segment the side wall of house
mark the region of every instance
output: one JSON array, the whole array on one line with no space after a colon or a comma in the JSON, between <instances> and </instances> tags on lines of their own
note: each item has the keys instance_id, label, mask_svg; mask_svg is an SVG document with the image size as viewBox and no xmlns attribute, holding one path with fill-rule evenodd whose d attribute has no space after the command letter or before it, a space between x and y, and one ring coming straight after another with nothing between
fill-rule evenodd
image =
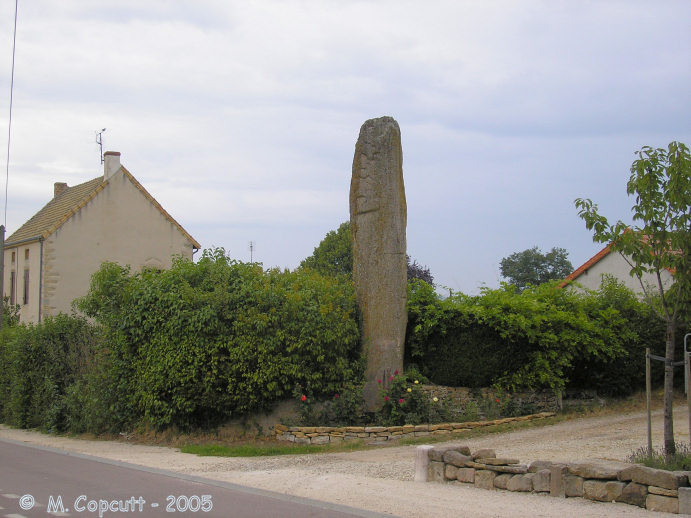
<instances>
[{"instance_id":1,"label":"side wall of house","mask_svg":"<svg viewBox=\"0 0 691 518\"><path fill-rule=\"evenodd\" d=\"M39 318L39 299L41 271L41 242L36 241L28 243L24 243L4 249L4 295L20 307L19 315L22 322L37 322Z\"/></svg>"},{"instance_id":2,"label":"side wall of house","mask_svg":"<svg viewBox=\"0 0 691 518\"><path fill-rule=\"evenodd\" d=\"M44 244L44 270L43 315L69 312L73 300L86 294L88 290L91 276L105 260L131 266L133 272L145 267L170 268L173 256L180 255L191 260L194 247L172 222L171 223L119 169L109 180L107 185L75 215L47 238Z\"/></svg>"},{"instance_id":3,"label":"side wall of house","mask_svg":"<svg viewBox=\"0 0 691 518\"><path fill-rule=\"evenodd\" d=\"M618 252L613 252L608 254L575 279L575 282L580 284L586 288L595 290L599 288L601 284L603 275L608 274L614 276L625 284L628 288L637 293L641 293L642 289L638 279L629 274L631 268L624 258ZM657 281L654 275L645 274L643 281L646 285L657 286ZM667 271L663 271L663 281L667 287L672 279L671 275Z\"/></svg>"}]
</instances>

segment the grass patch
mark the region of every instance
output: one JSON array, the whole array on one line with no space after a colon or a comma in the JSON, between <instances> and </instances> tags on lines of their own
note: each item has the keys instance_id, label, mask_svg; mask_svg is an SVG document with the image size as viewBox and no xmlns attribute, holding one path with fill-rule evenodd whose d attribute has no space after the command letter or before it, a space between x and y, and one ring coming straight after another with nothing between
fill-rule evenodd
<instances>
[{"instance_id":1,"label":"grass patch","mask_svg":"<svg viewBox=\"0 0 691 518\"><path fill-rule=\"evenodd\" d=\"M686 471L691 470L691 448L688 443L675 443L676 449L675 454L669 456L665 454L663 449L649 451L647 447L642 447L635 451L628 457L628 461L634 463L642 464L648 467L671 471Z\"/></svg>"},{"instance_id":2,"label":"grass patch","mask_svg":"<svg viewBox=\"0 0 691 518\"><path fill-rule=\"evenodd\" d=\"M364 442L359 440L319 445L298 444L272 440L258 440L249 442L224 444L190 443L181 446L179 451L200 456L239 457L252 457L286 455L347 452L361 450L368 447Z\"/></svg>"}]
</instances>

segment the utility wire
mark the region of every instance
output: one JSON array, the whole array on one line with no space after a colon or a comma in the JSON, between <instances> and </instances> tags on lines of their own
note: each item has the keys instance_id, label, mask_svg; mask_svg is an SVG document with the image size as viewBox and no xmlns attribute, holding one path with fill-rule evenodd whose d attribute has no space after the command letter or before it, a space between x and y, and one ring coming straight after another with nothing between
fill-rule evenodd
<instances>
[{"instance_id":1,"label":"utility wire","mask_svg":"<svg viewBox=\"0 0 691 518\"><path fill-rule=\"evenodd\" d=\"M7 147L6 170L5 195L4 216L4 224L6 227L7 221L8 195L9 173L10 150L13 97L14 76L15 64L16 39L17 25L18 0L15 0L14 30L13 35L12 59L11 70L10 99L9 107L8 130Z\"/></svg>"}]
</instances>

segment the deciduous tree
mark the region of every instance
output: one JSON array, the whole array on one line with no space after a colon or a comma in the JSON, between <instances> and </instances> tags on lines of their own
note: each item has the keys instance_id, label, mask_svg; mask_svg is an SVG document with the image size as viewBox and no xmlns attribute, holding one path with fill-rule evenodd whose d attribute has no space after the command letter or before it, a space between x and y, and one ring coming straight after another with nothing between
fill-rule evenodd
<instances>
[{"instance_id":1,"label":"deciduous tree","mask_svg":"<svg viewBox=\"0 0 691 518\"><path fill-rule=\"evenodd\" d=\"M575 204L588 229L593 231L593 241L611 244L613 250L619 252L629 264L631 275L637 277L646 299L657 311L666 324L666 332L664 394L664 448L667 455L675 452L672 411L673 395L673 364L675 353L675 334L680 323L689 320L689 309L691 302L691 160L688 147L683 143L671 142L666 149L646 146L635 153L638 157L632 164L627 189L627 194L635 196L635 202L632 208L634 225L628 225L620 220L611 225L598 211L598 206L588 199L576 199ZM662 280L663 269L673 273L673 283L666 287ZM644 274L652 274L657 281L654 286L648 286L643 280Z\"/></svg>"}]
</instances>

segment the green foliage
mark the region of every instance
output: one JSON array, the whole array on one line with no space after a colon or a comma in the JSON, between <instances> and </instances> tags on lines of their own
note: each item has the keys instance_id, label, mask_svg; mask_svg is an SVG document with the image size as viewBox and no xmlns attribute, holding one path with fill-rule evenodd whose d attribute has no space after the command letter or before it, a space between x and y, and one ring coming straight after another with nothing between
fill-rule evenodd
<instances>
[{"instance_id":1,"label":"green foliage","mask_svg":"<svg viewBox=\"0 0 691 518\"><path fill-rule=\"evenodd\" d=\"M548 253L544 254L536 247L515 253L501 260L500 267L502 276L521 291L529 285L537 285L554 280L561 280L568 276L574 269L568 258L568 252L562 248L554 247Z\"/></svg>"},{"instance_id":2,"label":"green foliage","mask_svg":"<svg viewBox=\"0 0 691 518\"><path fill-rule=\"evenodd\" d=\"M609 244L612 251L620 253L630 266L630 274L638 279L647 301L666 323L665 335L666 339L665 358L667 362L673 361L676 353L676 331L680 324L691 320L691 155L687 146L678 142L671 142L666 149L646 146L636 153L639 158L632 163L626 194L635 195L635 202L632 208L634 225L630 226L620 220L611 225L603 215L599 214L597 205L588 199L576 199L575 204L588 229L593 231L593 241ZM674 369L666 369L664 381L664 441L666 453L671 455L675 450L672 409ZM662 276L664 269L673 273L672 286L666 286ZM650 275L656 280L655 285L649 286L643 276Z\"/></svg>"},{"instance_id":3,"label":"green foliage","mask_svg":"<svg viewBox=\"0 0 691 518\"><path fill-rule=\"evenodd\" d=\"M66 431L74 412L83 410L72 408L69 403L69 395L91 366L98 335L97 331L82 318L61 315L49 317L40 325L19 326L8 332L3 332L0 353L5 382L0 389L0 408L3 421L18 427L39 428L46 431Z\"/></svg>"},{"instance_id":4,"label":"green foliage","mask_svg":"<svg viewBox=\"0 0 691 518\"><path fill-rule=\"evenodd\" d=\"M119 376L110 378L113 394L118 393L134 415L157 428L174 425L183 428L214 425L230 416L268 408L274 402L289 395L297 382L316 395L333 394L343 383L360 378L359 340L352 283L346 279L323 276L311 270L289 271L270 270L265 273L259 265L236 262L228 258L222 249L206 251L197 264L179 258L167 271L146 270L132 275L124 268L107 263L93 276L90 293L78 302L78 307L104 326L108 339L111 364Z\"/></svg>"},{"instance_id":5,"label":"green foliage","mask_svg":"<svg viewBox=\"0 0 691 518\"><path fill-rule=\"evenodd\" d=\"M317 398L306 394L302 387L298 385L293 393L298 402L298 410L300 417L299 426L351 426L364 424L366 420L363 395L363 384L350 382L345 384L329 398Z\"/></svg>"},{"instance_id":6,"label":"green foliage","mask_svg":"<svg viewBox=\"0 0 691 518\"><path fill-rule=\"evenodd\" d=\"M12 305L8 296L3 297L2 316L2 327L11 327L16 326L19 322L19 316L20 306L17 304Z\"/></svg>"},{"instance_id":7,"label":"green foliage","mask_svg":"<svg viewBox=\"0 0 691 518\"><path fill-rule=\"evenodd\" d=\"M305 259L300 264L300 268L308 268L316 271L324 275L342 275L351 276L353 268L352 240L350 226L350 222L343 222L336 231L329 231L321 242L314 250L313 254Z\"/></svg>"},{"instance_id":8,"label":"green foliage","mask_svg":"<svg viewBox=\"0 0 691 518\"><path fill-rule=\"evenodd\" d=\"M447 407L437 400L431 399L421 388L420 380L413 377L408 374L401 374L397 371L387 380L380 380L382 404L376 415L376 423L385 426L396 426L408 424L437 423L448 420L449 416Z\"/></svg>"},{"instance_id":9,"label":"green foliage","mask_svg":"<svg viewBox=\"0 0 691 518\"><path fill-rule=\"evenodd\" d=\"M639 158L632 163L630 179L627 184L627 193L635 196L636 201L632 208L635 225L631 226L619 221L611 225L606 218L599 214L597 205L588 199L576 199L575 204L588 229L593 231L593 238L595 242L609 243L614 251L622 253L631 267L630 274L640 279L647 273L658 277L664 269L674 272L674 284L668 289L660 282L652 290L641 281L641 286L650 301L655 294L661 294L661 317L672 324L679 320L688 320L691 307L691 157L688 147L682 143L672 142L667 149L656 149L646 146L636 153Z\"/></svg>"},{"instance_id":10,"label":"green foliage","mask_svg":"<svg viewBox=\"0 0 691 518\"><path fill-rule=\"evenodd\" d=\"M519 293L514 286L506 285L494 290L484 289L480 296L472 297L459 294L442 300L429 285L419 282L410 284L408 301L409 315L406 339L406 361L417 365L422 373L434 383L453 386L483 387L496 385L510 391L547 388L562 391L575 371L575 367L588 361L616 367L615 359L625 357L632 343L639 344L642 339L631 327L632 319L641 317L636 305L629 315L623 314L607 296L614 297L613 293L582 293L558 288L554 282L532 286Z\"/></svg>"},{"instance_id":11,"label":"green foliage","mask_svg":"<svg viewBox=\"0 0 691 518\"><path fill-rule=\"evenodd\" d=\"M691 448L687 442L681 442L675 444L675 452L669 456L664 450L657 450L649 451L647 447L642 447L630 454L627 460L628 462L642 464L648 467L670 471L686 471L691 470Z\"/></svg>"}]
</instances>

